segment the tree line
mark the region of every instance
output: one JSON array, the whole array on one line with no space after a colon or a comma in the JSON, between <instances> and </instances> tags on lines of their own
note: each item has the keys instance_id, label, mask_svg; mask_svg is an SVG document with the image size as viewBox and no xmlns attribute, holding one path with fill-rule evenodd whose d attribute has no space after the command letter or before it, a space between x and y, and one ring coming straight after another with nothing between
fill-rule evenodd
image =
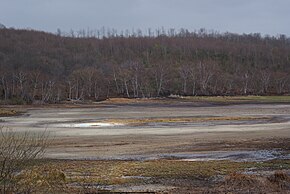
<instances>
[{"instance_id":1,"label":"tree line","mask_svg":"<svg viewBox=\"0 0 290 194\"><path fill-rule=\"evenodd\" d=\"M257 95L288 94L290 90L290 40L286 35L274 36L262 36L258 34L244 34L222 33L211 31L201 30L192 32L182 29L178 31L173 29L167 30L148 31L148 33L136 32L118 33L114 31L99 33L91 33L83 31L78 33L72 32L68 35L64 36L60 30L55 34L30 30L0 29L0 98L3 103L31 103L35 102L50 103L55 103L67 100L100 100L110 97L127 97L131 98L167 96L171 94L184 95Z\"/></svg>"}]
</instances>

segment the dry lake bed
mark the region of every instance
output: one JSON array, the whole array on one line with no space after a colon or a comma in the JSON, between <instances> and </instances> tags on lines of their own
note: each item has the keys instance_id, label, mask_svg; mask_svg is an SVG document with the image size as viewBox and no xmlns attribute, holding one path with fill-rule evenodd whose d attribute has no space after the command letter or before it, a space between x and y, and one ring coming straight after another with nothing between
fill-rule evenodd
<instances>
[{"instance_id":1,"label":"dry lake bed","mask_svg":"<svg viewBox=\"0 0 290 194\"><path fill-rule=\"evenodd\" d=\"M9 127L20 132L37 132L48 131L52 142L44 157L52 160L51 166L57 161L67 176L73 176L66 172L76 171L69 165L88 166L87 170L95 174L93 179L87 187L109 191L126 192L135 192L139 191L176 193L178 189L180 193L202 192L223 192L228 176L235 181L243 181L249 177L236 178L232 173L239 173L243 176L248 176L255 180L252 176L262 176L267 180L277 172L284 173L289 177L290 155L290 104L284 103L217 104L182 102L165 103L101 103L92 105L21 107L12 107L24 112L20 115L1 118L1 125ZM78 181L72 181L68 184L73 188L78 187ZM286 186L277 189L289 191L289 181ZM276 186L266 191L276 192ZM205 171L197 173L197 169ZM95 172L99 168L103 169Z\"/></svg>"}]
</instances>

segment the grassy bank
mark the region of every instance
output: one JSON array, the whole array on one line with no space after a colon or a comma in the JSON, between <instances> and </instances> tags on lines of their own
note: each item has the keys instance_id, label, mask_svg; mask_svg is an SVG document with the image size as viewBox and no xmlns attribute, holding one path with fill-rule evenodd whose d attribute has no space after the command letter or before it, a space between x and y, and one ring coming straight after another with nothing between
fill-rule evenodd
<instances>
[{"instance_id":1,"label":"grassy bank","mask_svg":"<svg viewBox=\"0 0 290 194\"><path fill-rule=\"evenodd\" d=\"M226 104L247 103L290 103L290 96L176 96L172 97L173 96L166 98L111 98L101 102L101 103L108 104L136 104L140 103L144 104L149 103L155 103L168 104L182 102L209 103Z\"/></svg>"},{"instance_id":2,"label":"grassy bank","mask_svg":"<svg viewBox=\"0 0 290 194\"><path fill-rule=\"evenodd\" d=\"M184 99L192 101L204 102L208 102L227 103L290 103L290 96L190 96L188 97L184 97Z\"/></svg>"}]
</instances>

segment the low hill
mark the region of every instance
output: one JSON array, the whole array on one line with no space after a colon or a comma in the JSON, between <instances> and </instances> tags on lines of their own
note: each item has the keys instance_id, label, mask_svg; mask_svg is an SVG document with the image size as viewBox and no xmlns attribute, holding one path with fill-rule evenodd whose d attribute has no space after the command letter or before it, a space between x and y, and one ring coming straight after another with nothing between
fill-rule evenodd
<instances>
[{"instance_id":1,"label":"low hill","mask_svg":"<svg viewBox=\"0 0 290 194\"><path fill-rule=\"evenodd\" d=\"M290 87L290 39L283 35L276 37L267 36L263 37L259 34L245 34L241 35L229 33L208 33L203 31L195 32L181 31L177 33L164 33L154 36L142 36L142 33L127 35L110 34L103 37L83 34L66 36L30 30L2 29L0 32L0 99L9 103L42 102L58 102L64 100L96 100L111 97L147 97L166 96L171 94L182 95L246 95L250 94L257 95L282 94L289 93Z\"/></svg>"}]
</instances>

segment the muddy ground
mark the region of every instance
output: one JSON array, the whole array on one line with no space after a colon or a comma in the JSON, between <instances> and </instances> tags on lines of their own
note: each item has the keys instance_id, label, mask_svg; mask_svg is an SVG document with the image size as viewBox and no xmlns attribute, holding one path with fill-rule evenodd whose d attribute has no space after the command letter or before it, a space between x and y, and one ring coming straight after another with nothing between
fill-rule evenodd
<instances>
[{"instance_id":1,"label":"muddy ground","mask_svg":"<svg viewBox=\"0 0 290 194\"><path fill-rule=\"evenodd\" d=\"M35 132L49 131L52 140L52 144L46 153L45 157L53 159L88 161L135 161L139 162L162 161L194 162L209 161L225 161L243 163L260 162L284 161L288 164L281 169L289 174L290 144L290 104L231 104L221 105L205 103L176 102L172 103L150 103L103 103L91 105L78 105L70 107L65 106L51 107L12 107L24 112L21 115L1 118L1 125L10 127L20 132L28 131ZM161 181L148 184L148 188L144 187L144 183L136 187L135 191L151 190L155 191L173 189L181 187L187 188L184 184L189 181L183 181L179 176L179 179L166 179L166 185ZM184 191L190 193L190 188ZM139 179L136 173L135 178Z\"/></svg>"}]
</instances>

